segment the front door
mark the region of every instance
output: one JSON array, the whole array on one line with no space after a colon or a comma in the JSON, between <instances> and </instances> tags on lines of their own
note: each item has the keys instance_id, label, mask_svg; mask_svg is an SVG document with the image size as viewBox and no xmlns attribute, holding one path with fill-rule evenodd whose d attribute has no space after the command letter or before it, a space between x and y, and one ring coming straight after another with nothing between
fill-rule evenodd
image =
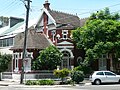
<instances>
[{"instance_id":1,"label":"front door","mask_svg":"<svg viewBox=\"0 0 120 90\"><path fill-rule=\"evenodd\" d=\"M99 70L107 70L107 66L106 59L101 58L100 60L99 58Z\"/></svg>"},{"instance_id":2,"label":"front door","mask_svg":"<svg viewBox=\"0 0 120 90\"><path fill-rule=\"evenodd\" d=\"M65 51L63 53L63 57L61 65L62 70L64 68L68 68L69 70L70 66L70 56L69 52Z\"/></svg>"},{"instance_id":3,"label":"front door","mask_svg":"<svg viewBox=\"0 0 120 90\"><path fill-rule=\"evenodd\" d=\"M63 68L69 68L69 58L67 57L63 57Z\"/></svg>"}]
</instances>

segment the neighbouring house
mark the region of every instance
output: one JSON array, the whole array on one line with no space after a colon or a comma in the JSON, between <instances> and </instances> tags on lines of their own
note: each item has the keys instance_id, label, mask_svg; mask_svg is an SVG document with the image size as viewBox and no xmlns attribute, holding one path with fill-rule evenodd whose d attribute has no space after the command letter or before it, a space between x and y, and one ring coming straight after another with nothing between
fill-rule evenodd
<instances>
[{"instance_id":1,"label":"neighbouring house","mask_svg":"<svg viewBox=\"0 0 120 90\"><path fill-rule=\"evenodd\" d=\"M24 19L21 18L11 17L9 19L9 25L4 27L0 28L0 53L3 54L12 54L12 51L9 50L12 45L13 47L14 36L18 33L13 33L14 31L22 25L24 24Z\"/></svg>"},{"instance_id":2,"label":"neighbouring house","mask_svg":"<svg viewBox=\"0 0 120 90\"><path fill-rule=\"evenodd\" d=\"M26 72L31 72L31 60L34 59L34 60L39 56L39 52L52 44L46 37L43 33L37 33L36 34L35 29L30 29L29 31L28 29L27 41L26 39L27 43L27 47L26 45L27 49L27 56L32 59L28 60L27 61L27 65L25 66L26 68ZM12 46L10 50L14 51L13 52L13 70L16 74L18 71L18 74L21 70L22 65L21 67L22 59L23 50L24 40L24 33L22 32L15 36L15 40L14 43L15 41L13 48Z\"/></svg>"},{"instance_id":3,"label":"neighbouring house","mask_svg":"<svg viewBox=\"0 0 120 90\"><path fill-rule=\"evenodd\" d=\"M14 44L14 39L17 34L23 32L24 32L25 24L24 19L15 17L10 17L9 20L9 25L7 26L3 26L5 27L0 28L0 53L3 54L13 54L13 51L10 50L11 46L12 48ZM12 72L13 71L12 67L13 63L12 65L12 59L11 62L7 71L8 72ZM33 20L29 22L29 27L34 26L35 20Z\"/></svg>"},{"instance_id":4,"label":"neighbouring house","mask_svg":"<svg viewBox=\"0 0 120 90\"><path fill-rule=\"evenodd\" d=\"M4 53L8 54L12 54L12 51L8 49L11 49L9 48L13 47L14 43L14 38L17 34L25 31L25 24L24 19L15 17L10 17L9 20L9 25L4 27L0 28L0 53L2 54L6 54ZM36 23L36 20L30 20L29 22L29 26L27 27L29 27L33 26L34 27Z\"/></svg>"}]
</instances>

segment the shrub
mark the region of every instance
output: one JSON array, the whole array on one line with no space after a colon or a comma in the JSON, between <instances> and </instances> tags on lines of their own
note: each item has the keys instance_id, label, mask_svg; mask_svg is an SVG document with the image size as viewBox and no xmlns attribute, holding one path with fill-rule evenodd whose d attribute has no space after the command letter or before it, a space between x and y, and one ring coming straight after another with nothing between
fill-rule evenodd
<instances>
[{"instance_id":1,"label":"shrub","mask_svg":"<svg viewBox=\"0 0 120 90\"><path fill-rule=\"evenodd\" d=\"M54 81L52 80L29 80L24 84L29 85L54 85Z\"/></svg>"},{"instance_id":2,"label":"shrub","mask_svg":"<svg viewBox=\"0 0 120 90\"><path fill-rule=\"evenodd\" d=\"M39 84L42 85L53 85L54 83L54 81L52 80L39 80Z\"/></svg>"},{"instance_id":3,"label":"shrub","mask_svg":"<svg viewBox=\"0 0 120 90\"><path fill-rule=\"evenodd\" d=\"M90 74L92 70L91 68L85 65L81 65L74 68L75 71L83 71L84 75Z\"/></svg>"},{"instance_id":4,"label":"shrub","mask_svg":"<svg viewBox=\"0 0 120 90\"><path fill-rule=\"evenodd\" d=\"M71 77L72 81L76 82L78 85L78 83L83 81L84 79L84 75L82 71L72 71L71 73Z\"/></svg>"},{"instance_id":5,"label":"shrub","mask_svg":"<svg viewBox=\"0 0 120 90\"><path fill-rule=\"evenodd\" d=\"M65 68L61 70L54 70L54 75L62 79L62 83L63 83L63 79L68 76L70 71L67 69Z\"/></svg>"},{"instance_id":6,"label":"shrub","mask_svg":"<svg viewBox=\"0 0 120 90\"><path fill-rule=\"evenodd\" d=\"M29 80L24 84L28 85L32 85L32 81L30 80Z\"/></svg>"}]
</instances>

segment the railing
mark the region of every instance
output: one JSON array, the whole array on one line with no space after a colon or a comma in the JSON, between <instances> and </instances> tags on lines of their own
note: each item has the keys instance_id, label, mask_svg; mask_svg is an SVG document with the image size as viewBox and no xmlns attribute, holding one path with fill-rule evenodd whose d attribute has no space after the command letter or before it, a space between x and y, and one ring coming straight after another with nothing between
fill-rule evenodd
<instances>
[{"instance_id":1,"label":"railing","mask_svg":"<svg viewBox=\"0 0 120 90\"><path fill-rule=\"evenodd\" d=\"M52 70L42 70L40 71L35 71L24 73L25 77L23 78L30 79L53 79L57 80L58 78L54 75ZM13 77L21 76L19 75L22 73L17 73L7 72L3 72L1 76L2 79L15 79ZM17 76L15 76L11 75L13 74Z\"/></svg>"},{"instance_id":2,"label":"railing","mask_svg":"<svg viewBox=\"0 0 120 90\"><path fill-rule=\"evenodd\" d=\"M35 74L35 79L54 79L58 78L54 75L53 74L53 70L39 70L41 71L36 71L31 74L35 73L33 74Z\"/></svg>"},{"instance_id":3,"label":"railing","mask_svg":"<svg viewBox=\"0 0 120 90\"><path fill-rule=\"evenodd\" d=\"M12 79L12 72L2 72L2 74L1 78L4 79Z\"/></svg>"}]
</instances>

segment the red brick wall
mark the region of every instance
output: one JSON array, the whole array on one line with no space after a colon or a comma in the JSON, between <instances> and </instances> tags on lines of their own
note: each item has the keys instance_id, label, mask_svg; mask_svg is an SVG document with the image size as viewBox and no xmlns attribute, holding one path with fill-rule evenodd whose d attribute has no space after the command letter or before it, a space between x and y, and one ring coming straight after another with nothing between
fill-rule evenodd
<instances>
[{"instance_id":1,"label":"red brick wall","mask_svg":"<svg viewBox=\"0 0 120 90\"><path fill-rule=\"evenodd\" d=\"M44 33L47 34L47 27L46 29L48 21L48 17L44 12L44 21L43 19L44 27Z\"/></svg>"}]
</instances>

